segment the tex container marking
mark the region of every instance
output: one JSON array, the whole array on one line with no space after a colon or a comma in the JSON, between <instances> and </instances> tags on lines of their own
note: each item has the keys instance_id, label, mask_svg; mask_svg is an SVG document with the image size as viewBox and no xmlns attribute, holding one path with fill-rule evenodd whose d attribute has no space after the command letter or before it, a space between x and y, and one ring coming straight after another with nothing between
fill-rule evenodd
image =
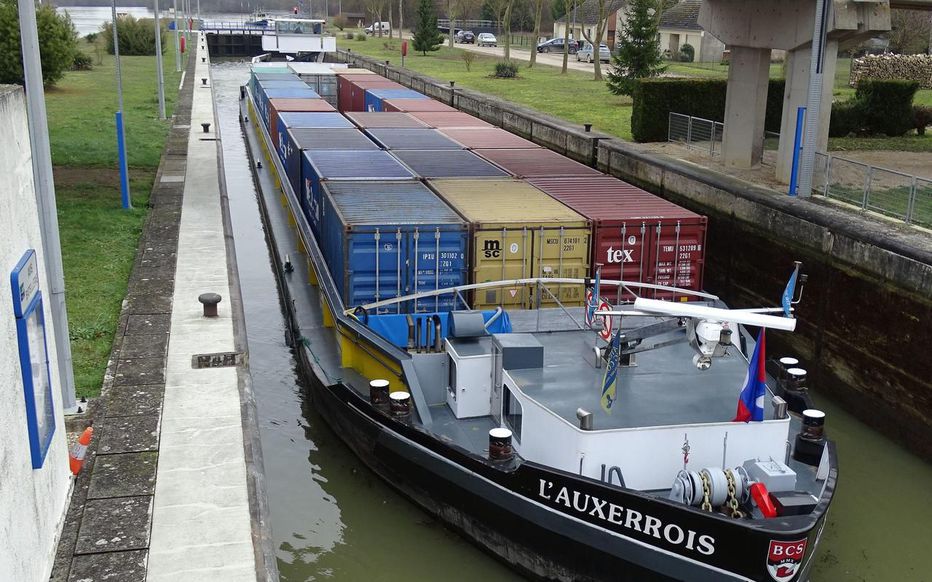
<instances>
[{"instance_id":1,"label":"tex container marking","mask_svg":"<svg viewBox=\"0 0 932 582\"><path fill-rule=\"evenodd\" d=\"M429 111L446 112L457 112L455 108L434 99L411 99L383 98L382 103L382 110L386 112L425 112Z\"/></svg>"},{"instance_id":2,"label":"tex container marking","mask_svg":"<svg viewBox=\"0 0 932 582\"><path fill-rule=\"evenodd\" d=\"M365 131L370 137L384 149L391 150L442 150L446 149L457 150L463 150L462 146L437 130L427 128L407 129L378 128Z\"/></svg>"},{"instance_id":3,"label":"tex container marking","mask_svg":"<svg viewBox=\"0 0 932 582\"><path fill-rule=\"evenodd\" d=\"M508 177L505 172L467 150L456 150L437 150L433 151L417 150L396 150L391 153L404 163L416 175L426 179L439 178L469 178L476 177L499 178Z\"/></svg>"},{"instance_id":4,"label":"tex container marking","mask_svg":"<svg viewBox=\"0 0 932 582\"><path fill-rule=\"evenodd\" d=\"M344 115L357 126L362 129L395 128L429 128L426 124L405 113L377 112L348 112Z\"/></svg>"},{"instance_id":5,"label":"tex container marking","mask_svg":"<svg viewBox=\"0 0 932 582\"><path fill-rule=\"evenodd\" d=\"M284 161L286 174L296 195L300 197L302 180L301 169L301 152L305 150L379 150L378 146L362 132L355 128L326 128L292 127L280 136L279 141L281 145L278 153Z\"/></svg>"},{"instance_id":6,"label":"tex container marking","mask_svg":"<svg viewBox=\"0 0 932 582\"><path fill-rule=\"evenodd\" d=\"M367 88L365 92L364 111L370 111L379 112L383 111L383 99L390 98L419 99L430 99L425 95L413 90L404 88L400 89L394 88Z\"/></svg>"},{"instance_id":7,"label":"tex container marking","mask_svg":"<svg viewBox=\"0 0 932 582\"><path fill-rule=\"evenodd\" d=\"M591 264L602 263L602 278L675 286L698 291L703 288L707 218L610 176L589 178L532 178L528 182L591 220L593 225ZM686 296L676 296L671 292L644 291L639 296L675 300L687 300ZM619 289L614 292L615 301L632 300L634 296ZM611 297L612 291L606 290L605 295Z\"/></svg>"},{"instance_id":8,"label":"tex container marking","mask_svg":"<svg viewBox=\"0 0 932 582\"><path fill-rule=\"evenodd\" d=\"M416 180L415 176L395 158L385 151L340 151L309 150L302 152L302 181L300 193L302 207L315 234L320 235L320 225L323 219L323 209L321 203L321 182L331 180L354 181L403 180Z\"/></svg>"},{"instance_id":9,"label":"tex container marking","mask_svg":"<svg viewBox=\"0 0 932 582\"><path fill-rule=\"evenodd\" d=\"M332 181L322 183L323 219L321 226L321 247L347 308L404 295L466 284L467 272L468 229L465 222L448 206L420 182L368 182ZM415 301L410 301L380 309L379 313L394 313L448 311L456 307L456 297L452 294Z\"/></svg>"},{"instance_id":10,"label":"tex container marking","mask_svg":"<svg viewBox=\"0 0 932 582\"><path fill-rule=\"evenodd\" d=\"M590 241L590 223L584 217L525 182L514 180L465 180L434 180L427 183L469 223L472 237L471 256L471 283L535 277L568 278L585 278L589 271ZM479 309L497 306L527 308L535 305L535 292L525 287L476 291L474 295L472 308ZM583 305L584 295L582 285L561 285L550 289L564 305ZM542 291L542 305L556 305L546 291Z\"/></svg>"}]
</instances>

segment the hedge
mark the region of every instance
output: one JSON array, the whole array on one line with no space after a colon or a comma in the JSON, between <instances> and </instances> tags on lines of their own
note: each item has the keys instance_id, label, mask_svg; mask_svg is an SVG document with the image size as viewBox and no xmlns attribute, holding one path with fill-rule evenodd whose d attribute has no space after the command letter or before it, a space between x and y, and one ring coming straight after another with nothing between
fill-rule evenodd
<instances>
[{"instance_id":1,"label":"hedge","mask_svg":"<svg viewBox=\"0 0 932 582\"><path fill-rule=\"evenodd\" d=\"M673 112L721 122L724 118L727 81L714 79L688 79L660 78L658 79L643 79L638 82L633 93L633 107L631 120L633 139L638 142L666 141L668 136L669 113ZM770 80L767 100L765 126L767 131L780 132L785 82L781 79Z\"/></svg>"},{"instance_id":2,"label":"hedge","mask_svg":"<svg viewBox=\"0 0 932 582\"><path fill-rule=\"evenodd\" d=\"M842 137L852 134L899 136L918 126L912 102L919 87L918 81L892 80L872 80L862 79L859 83L855 98L849 101L833 104L829 133L830 137Z\"/></svg>"}]
</instances>

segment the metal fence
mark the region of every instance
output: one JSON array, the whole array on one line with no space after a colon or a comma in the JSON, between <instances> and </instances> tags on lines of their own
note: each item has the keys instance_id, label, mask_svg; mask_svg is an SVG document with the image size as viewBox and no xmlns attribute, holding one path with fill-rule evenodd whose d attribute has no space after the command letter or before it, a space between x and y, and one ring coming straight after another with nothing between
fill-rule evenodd
<instances>
[{"instance_id":1,"label":"metal fence","mask_svg":"<svg viewBox=\"0 0 932 582\"><path fill-rule=\"evenodd\" d=\"M872 166L865 163L827 154L817 153L813 181L814 193L818 192L828 198L842 201L857 206L863 210L871 211L912 224L932 228L932 180L889 169Z\"/></svg>"},{"instance_id":2,"label":"metal fence","mask_svg":"<svg viewBox=\"0 0 932 582\"><path fill-rule=\"evenodd\" d=\"M682 144L689 149L707 152L711 157L721 153L721 146L724 130L723 123L696 117L671 112L669 116L668 135L668 141Z\"/></svg>"}]
</instances>

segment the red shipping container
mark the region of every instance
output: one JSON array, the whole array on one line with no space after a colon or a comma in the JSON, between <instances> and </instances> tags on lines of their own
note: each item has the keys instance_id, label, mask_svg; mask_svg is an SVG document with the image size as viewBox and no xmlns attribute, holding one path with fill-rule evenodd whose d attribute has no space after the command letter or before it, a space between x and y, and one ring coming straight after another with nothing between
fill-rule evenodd
<instances>
[{"instance_id":1,"label":"red shipping container","mask_svg":"<svg viewBox=\"0 0 932 582\"><path fill-rule=\"evenodd\" d=\"M451 112L442 112L430 111L428 112L412 112L411 115L422 121L432 128L482 127L493 127L492 125L468 114L459 111Z\"/></svg>"},{"instance_id":2,"label":"red shipping container","mask_svg":"<svg viewBox=\"0 0 932 582\"><path fill-rule=\"evenodd\" d=\"M456 109L448 105L434 99L384 99L382 102L383 111L390 112L423 112L427 111L456 112Z\"/></svg>"},{"instance_id":3,"label":"red shipping container","mask_svg":"<svg viewBox=\"0 0 932 582\"><path fill-rule=\"evenodd\" d=\"M395 88L404 89L402 85L379 76L367 76L363 78L351 76L343 76L338 78L338 107L341 112L356 111L365 111L365 93L366 89L375 88Z\"/></svg>"},{"instance_id":4,"label":"red shipping container","mask_svg":"<svg viewBox=\"0 0 932 582\"><path fill-rule=\"evenodd\" d=\"M361 129L394 128L413 128L426 129L427 125L406 113L390 112L347 112L344 116Z\"/></svg>"},{"instance_id":5,"label":"red shipping container","mask_svg":"<svg viewBox=\"0 0 932 582\"><path fill-rule=\"evenodd\" d=\"M603 176L604 174L595 169L570 159L560 154L543 148L533 149L476 149L474 152L505 170L515 177L522 178L549 177L570 177Z\"/></svg>"},{"instance_id":6,"label":"red shipping container","mask_svg":"<svg viewBox=\"0 0 932 582\"><path fill-rule=\"evenodd\" d=\"M278 144L278 120L280 112L336 112L335 108L323 99L311 99L283 98L269 100L270 117L269 132L274 144Z\"/></svg>"},{"instance_id":7,"label":"red shipping container","mask_svg":"<svg viewBox=\"0 0 932 582\"><path fill-rule=\"evenodd\" d=\"M592 221L593 227L591 263L594 275L596 263L602 263L602 278L665 285L699 291L703 290L707 218L610 176L588 178L534 178L527 181ZM688 296L647 289L637 292L641 297L686 301ZM602 294L611 300L632 300L632 294L604 287Z\"/></svg>"},{"instance_id":8,"label":"red shipping container","mask_svg":"<svg viewBox=\"0 0 932 582\"><path fill-rule=\"evenodd\" d=\"M353 94L352 85L354 81L363 81L390 82L389 80L375 74L368 74L364 75L354 74L337 74L337 82L338 108L341 112L346 111L351 111Z\"/></svg>"},{"instance_id":9,"label":"red shipping container","mask_svg":"<svg viewBox=\"0 0 932 582\"><path fill-rule=\"evenodd\" d=\"M444 128L439 130L444 134L453 139L468 149L534 149L540 146L503 129L493 127L491 128Z\"/></svg>"}]
</instances>

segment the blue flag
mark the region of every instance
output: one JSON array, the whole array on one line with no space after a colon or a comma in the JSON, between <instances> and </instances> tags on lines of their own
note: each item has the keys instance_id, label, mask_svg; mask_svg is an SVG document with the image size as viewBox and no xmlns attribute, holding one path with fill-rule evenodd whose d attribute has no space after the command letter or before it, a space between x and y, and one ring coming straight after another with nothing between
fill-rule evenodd
<instances>
[{"instance_id":1,"label":"blue flag","mask_svg":"<svg viewBox=\"0 0 932 582\"><path fill-rule=\"evenodd\" d=\"M620 340L620 333L616 332L612 337L609 343L609 353L602 385L602 391L600 403L604 411L610 414L617 397L617 376L620 359L620 353L621 349Z\"/></svg>"},{"instance_id":2,"label":"blue flag","mask_svg":"<svg viewBox=\"0 0 932 582\"><path fill-rule=\"evenodd\" d=\"M795 293L796 282L799 269L799 265L797 264L787 284L782 296L782 305L785 317L791 317L791 305L793 297Z\"/></svg>"},{"instance_id":3,"label":"blue flag","mask_svg":"<svg viewBox=\"0 0 932 582\"><path fill-rule=\"evenodd\" d=\"M601 269L597 267L595 276L594 287L592 294L591 300L587 306L586 321L591 327L594 316L594 314L600 301L600 281Z\"/></svg>"}]
</instances>

